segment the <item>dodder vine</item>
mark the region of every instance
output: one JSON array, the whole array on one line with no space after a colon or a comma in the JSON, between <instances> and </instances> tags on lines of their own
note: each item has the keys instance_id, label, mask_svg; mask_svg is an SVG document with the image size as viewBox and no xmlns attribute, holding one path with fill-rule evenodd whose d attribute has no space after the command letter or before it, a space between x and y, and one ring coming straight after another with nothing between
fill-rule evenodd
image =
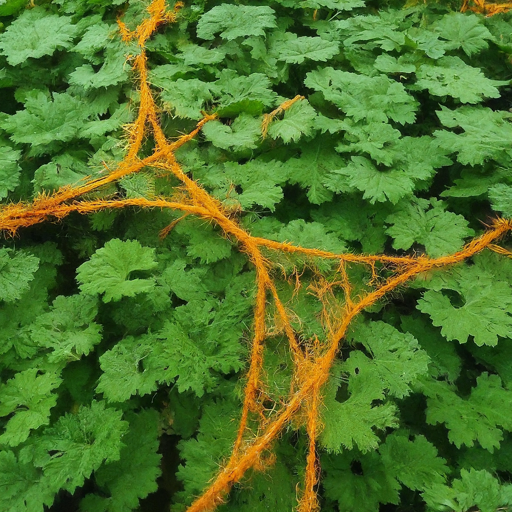
<instances>
[{"instance_id":1,"label":"dodder vine","mask_svg":"<svg viewBox=\"0 0 512 512\"><path fill-rule=\"evenodd\" d=\"M124 42L136 40L141 52L133 58L133 68L138 77L140 104L136 120L126 127L128 143L125 159L104 177L85 180L76 186L66 186L51 194L40 194L30 203L7 204L0 211L0 229L12 235L22 228L51 219L61 219L71 212L88 213L106 209L116 209L132 206L147 208L167 208L198 216L219 226L227 237L236 242L255 267L257 291L254 309L253 336L242 411L237 437L231 454L207 489L189 508L189 512L211 511L223 501L230 489L251 468L263 470L273 462L270 453L273 443L287 425L294 421L305 427L309 439L305 478L298 508L299 512L312 512L319 509L316 491L320 470L316 449L316 440L320 431L319 410L322 403L322 391L349 326L357 315L419 274L462 262L486 248L510 257L511 253L495 244L512 229L512 220L497 219L489 226L485 234L469 242L463 249L448 256L440 257L337 254L322 250L310 249L254 236L240 226L230 213L200 185L188 176L175 157L176 150L196 136L205 124L217 117L213 114L206 114L193 131L172 142L168 141L159 123L158 109L149 84L145 44L160 25L177 21L182 3L177 3L173 10L167 10L165 0L153 0L147 10L149 15L133 32L121 20L117 21ZM272 270L275 265L274 254L302 254L308 258L310 268L314 270L314 258L326 259L336 263L337 279L331 283L318 277L318 285L309 287L323 305L323 320L328 334L326 342L300 339L292 326L289 310L279 296ZM269 302L274 304L282 332L286 334L294 365L292 384L287 400L270 408L262 381L264 344L271 328L266 321ZM186 194L177 199L170 197L92 200L85 200L81 197L121 178L138 172L149 166L171 174L180 181ZM370 291L362 295L355 294L347 270L354 265L362 265L371 271ZM511 8L512 4L488 4L479 0L465 0L462 10L470 9L491 15ZM263 117L262 137L266 136L269 125L281 113L304 98L297 96ZM149 129L156 143L153 153L144 159L138 157L143 141ZM341 289L345 298L342 304L333 303L333 288ZM249 427L249 421L258 421L258 429L254 435ZM163 237L172 229L172 225L162 231Z\"/></svg>"}]
</instances>

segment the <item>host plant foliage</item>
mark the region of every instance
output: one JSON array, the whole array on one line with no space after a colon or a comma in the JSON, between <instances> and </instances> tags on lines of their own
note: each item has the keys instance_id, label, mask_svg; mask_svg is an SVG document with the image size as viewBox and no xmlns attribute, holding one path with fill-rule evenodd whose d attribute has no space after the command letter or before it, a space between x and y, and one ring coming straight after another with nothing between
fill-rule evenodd
<instances>
[{"instance_id":1,"label":"host plant foliage","mask_svg":"<svg viewBox=\"0 0 512 512\"><path fill-rule=\"evenodd\" d=\"M486 18L467 9L484 10L483 2L415 2L359 0L277 0L229 3L198 1L168 7L163 0L55 0L34 6L8 0L0 3L4 31L0 35L0 227L7 236L0 251L0 509L10 512L76 509L86 512L206 509L285 512L293 508L339 512L390 510L495 512L512 506L512 264L506 238L512 215L511 140L512 14Z\"/></svg>"}]
</instances>

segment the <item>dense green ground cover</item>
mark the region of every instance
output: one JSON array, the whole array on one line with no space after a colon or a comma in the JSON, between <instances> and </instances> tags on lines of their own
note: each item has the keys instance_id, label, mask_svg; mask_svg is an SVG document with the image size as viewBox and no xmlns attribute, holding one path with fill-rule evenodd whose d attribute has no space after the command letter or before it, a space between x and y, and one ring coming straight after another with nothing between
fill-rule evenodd
<instances>
[{"instance_id":1,"label":"dense green ground cover","mask_svg":"<svg viewBox=\"0 0 512 512\"><path fill-rule=\"evenodd\" d=\"M224 3L197 0L184 5L177 24L162 28L148 45L150 80L158 97L165 134L171 138L192 130L204 111L220 115L176 155L188 173L224 204L251 234L335 252L446 255L457 250L496 216L512 217L512 92L512 13L489 18L458 12L459 2L418 3L404 8L403 2L362 0L277 0ZM237 425L252 326L254 272L246 257L214 226L190 216L180 221L163 241L158 232L182 214L171 211L128 209L70 216L59 222L34 226L2 241L0 252L0 512L79 510L84 512L150 510L182 511L205 487L231 449ZM326 390L319 447L323 473L319 492L324 512L423 511L493 511L512 504L512 260L488 251L461 265L423 276L370 309L354 326ZM139 50L120 41L115 18L121 14L132 29L145 17L146 0L55 0L30 9L0 13L4 27L0 39L0 197L4 204L72 184L87 175L101 175L123 158L125 142L122 126L134 120L138 98L126 56ZM222 511L290 511L296 502L296 486L303 476L307 443L302 428L290 426L276 445L277 463L264 474L256 473L234 489ZM298 315L294 327L304 339L325 337L319 304L306 288L316 276L306 269L298 295L286 280L279 281L279 292ZM95 193L93 197L150 197L176 194L176 182L149 169ZM290 361L283 333L276 329L264 354L269 395L277 401L289 391ZM298 94L305 96L271 124L266 139L261 138L262 115ZM365 271L353 269L352 280L366 282ZM283 272L302 262L282 259ZM147 138L143 152L150 154L154 140Z\"/></svg>"}]
</instances>

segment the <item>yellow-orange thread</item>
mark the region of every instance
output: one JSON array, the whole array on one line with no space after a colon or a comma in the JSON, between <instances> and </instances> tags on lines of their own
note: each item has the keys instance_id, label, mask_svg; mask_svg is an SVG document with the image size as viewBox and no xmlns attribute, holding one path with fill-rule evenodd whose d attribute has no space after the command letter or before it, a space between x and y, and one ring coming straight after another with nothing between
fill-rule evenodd
<instances>
[{"instance_id":1,"label":"yellow-orange thread","mask_svg":"<svg viewBox=\"0 0 512 512\"><path fill-rule=\"evenodd\" d=\"M298 101L305 99L304 96L298 95L291 99L285 101L274 110L268 114L264 114L262 123L261 128L262 134L262 138L265 139L267 135L269 126L276 116L287 110L294 104Z\"/></svg>"},{"instance_id":2,"label":"yellow-orange thread","mask_svg":"<svg viewBox=\"0 0 512 512\"><path fill-rule=\"evenodd\" d=\"M241 480L248 469L262 470L272 464L273 458L267 454L284 428L294 420L305 426L309 441L304 484L298 507L299 512L316 512L319 508L316 492L320 471L316 450L316 439L321 429L319 414L323 388L349 325L358 314L418 274L461 262L486 248L510 257L512 253L494 244L512 229L511 220L497 219L483 235L471 241L461 250L451 255L435 259L424 256L403 256L338 254L318 249L310 249L253 236L236 222L216 199L211 196L184 172L174 156L177 149L197 135L205 123L216 118L215 114L206 114L193 131L170 143L159 125L158 110L147 77L146 41L161 24L176 21L182 2L177 3L172 11L168 11L164 0L153 0L147 9L149 16L133 32L119 19L119 30L124 41L136 40L141 53L132 60L140 91L140 104L136 120L126 127L128 142L127 157L105 176L86 178L75 186L65 186L52 194L40 193L29 203L8 204L0 209L0 229L12 235L22 228L51 219L61 219L72 212L86 214L106 209L118 209L127 207L164 208L183 212L183 216L162 230L161 236L166 236L178 221L188 215L194 215L215 223L227 237L236 240L256 269L256 298L254 312L254 331L240 424L231 455L205 491L189 508L188 512L202 512L212 510L223 501L233 485ZM323 306L323 321L328 337L322 344L316 339L300 344L288 312L278 293L275 281L271 274L271 256L277 252L290 255L299 254L313 261L318 258L336 261L338 266L336 280L329 282L319 274L310 288ZM268 411L263 405L263 398L268 399L262 380L264 342L268 335L266 320L267 304L273 300L281 327L287 337L295 368L288 398ZM182 197L175 199L162 197L146 198L86 200L77 199L123 177L140 171L147 166L171 174L181 182ZM368 286L376 288L356 298L346 267L353 264L365 265L372 274ZM303 97L297 96L263 117L262 134L264 138L273 119ZM148 129L152 131L156 144L153 154L142 159L137 156ZM466 0L462 10L479 9L488 14L502 11L481 0L473 0L473 6ZM249 434L247 426L251 413L259 421L260 426L257 435ZM344 300L341 304L334 299L334 286L343 290ZM378 275L376 264L385 268L390 275L386 279ZM297 289L300 284L299 270L295 270Z\"/></svg>"},{"instance_id":3,"label":"yellow-orange thread","mask_svg":"<svg viewBox=\"0 0 512 512\"><path fill-rule=\"evenodd\" d=\"M500 3L490 3L485 0L464 0L463 4L461 8L461 12L465 12L468 10L482 14L486 15L488 17L492 16L496 14L503 13L507 12L512 9L512 2Z\"/></svg>"}]
</instances>

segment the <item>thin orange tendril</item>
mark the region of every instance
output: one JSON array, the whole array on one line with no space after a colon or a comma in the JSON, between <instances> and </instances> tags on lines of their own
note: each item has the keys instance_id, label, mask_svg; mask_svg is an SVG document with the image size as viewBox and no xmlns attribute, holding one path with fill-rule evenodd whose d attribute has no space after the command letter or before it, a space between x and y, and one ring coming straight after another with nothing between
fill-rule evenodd
<instances>
[{"instance_id":1,"label":"thin orange tendril","mask_svg":"<svg viewBox=\"0 0 512 512\"><path fill-rule=\"evenodd\" d=\"M512 2L500 3L490 3L485 0L464 0L463 4L461 8L461 12L465 12L468 10L470 10L477 13L484 14L488 17L492 16L496 14L503 13L507 12L512 9Z\"/></svg>"},{"instance_id":2,"label":"thin orange tendril","mask_svg":"<svg viewBox=\"0 0 512 512\"><path fill-rule=\"evenodd\" d=\"M120 209L128 206L177 210L183 212L183 216L194 215L216 223L227 237L237 241L256 269L256 296L254 312L254 330L240 422L232 453L203 494L188 508L188 512L201 512L213 510L223 501L233 485L241 480L249 469L263 470L274 460L268 453L273 443L292 421L305 427L309 442L304 483L298 507L298 512L317 512L319 507L316 491L320 472L316 443L321 427L319 416L323 388L349 325L358 314L419 274L461 262L486 248L510 257L512 253L494 244L512 229L511 220L496 219L483 235L470 241L462 250L446 257L365 255L339 254L317 249L310 249L253 236L230 217L223 205L186 174L176 160L175 151L198 134L204 124L216 118L215 114L206 114L193 131L172 142L168 141L159 123L158 109L148 82L145 46L148 39L160 25L176 21L181 3L177 3L172 11L168 11L164 0L153 0L147 9L149 16L132 32L120 19L118 23L123 41L136 40L141 53L133 59L133 68L138 76L140 103L136 120L126 127L129 141L126 156L109 174L98 178L87 178L75 186L62 187L52 194L40 193L32 201L6 205L0 209L0 229L14 236L20 228L35 225L51 218L61 219L73 211L85 214L106 209ZM289 310L280 298L271 271L271 255L279 253L331 260L338 265L336 281L329 282L320 276L310 288L323 305L322 316L327 333L327 342L299 342L297 333L292 326ZM269 335L266 318L269 301L274 303L278 322L288 341L294 365L294 372L289 396L268 413L262 402L269 397L265 394L262 376L264 343ZM169 173L181 182L186 198L179 200L163 197L151 198L77 200L82 196L149 166ZM353 264L362 264L368 268L372 277L368 284L373 290L356 297L346 269ZM263 138L274 118L304 97L297 96L263 117L262 130ZM152 131L156 144L152 155L141 159L137 156L148 129ZM337 304L332 293L335 286L344 292L344 305ZM482 0L474 0L475 7L469 7L466 0L463 9L490 9ZM249 433L248 422L253 417L260 423L257 434ZM391 275L385 279L377 275L376 264L383 266ZM164 237L182 217L160 232ZM297 286L301 277L296 273Z\"/></svg>"}]
</instances>

